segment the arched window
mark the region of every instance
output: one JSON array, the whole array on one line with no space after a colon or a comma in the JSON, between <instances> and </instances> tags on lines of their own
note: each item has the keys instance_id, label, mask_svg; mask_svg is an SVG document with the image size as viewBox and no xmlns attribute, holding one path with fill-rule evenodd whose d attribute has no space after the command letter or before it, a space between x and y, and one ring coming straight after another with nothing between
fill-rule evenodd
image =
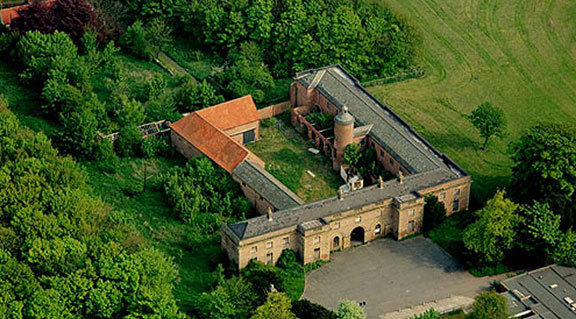
<instances>
[{"instance_id":1,"label":"arched window","mask_svg":"<svg viewBox=\"0 0 576 319\"><path fill-rule=\"evenodd\" d=\"M340 238L341 237L337 236L333 238L332 249L336 249L340 247Z\"/></svg>"},{"instance_id":2,"label":"arched window","mask_svg":"<svg viewBox=\"0 0 576 319\"><path fill-rule=\"evenodd\" d=\"M380 235L382 231L381 230L381 225L379 224L377 224L374 230L374 235Z\"/></svg>"}]
</instances>

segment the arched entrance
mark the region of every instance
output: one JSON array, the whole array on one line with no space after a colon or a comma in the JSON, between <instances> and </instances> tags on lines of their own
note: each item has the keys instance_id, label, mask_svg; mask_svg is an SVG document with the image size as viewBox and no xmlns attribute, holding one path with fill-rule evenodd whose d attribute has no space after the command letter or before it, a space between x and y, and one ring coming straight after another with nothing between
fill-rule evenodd
<instances>
[{"instance_id":1,"label":"arched entrance","mask_svg":"<svg viewBox=\"0 0 576 319\"><path fill-rule=\"evenodd\" d=\"M365 236L365 232L363 228L361 227L356 227L351 233L350 238L352 247L353 246L359 244L363 244L364 242Z\"/></svg>"},{"instance_id":2,"label":"arched entrance","mask_svg":"<svg viewBox=\"0 0 576 319\"><path fill-rule=\"evenodd\" d=\"M333 238L332 246L332 250L335 250L340 248L340 238L341 237L337 236Z\"/></svg>"}]
</instances>

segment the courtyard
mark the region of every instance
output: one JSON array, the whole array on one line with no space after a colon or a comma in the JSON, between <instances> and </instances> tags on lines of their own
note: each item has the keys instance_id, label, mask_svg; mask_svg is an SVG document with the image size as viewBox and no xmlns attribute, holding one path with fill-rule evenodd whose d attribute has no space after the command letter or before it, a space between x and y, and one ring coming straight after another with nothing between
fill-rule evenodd
<instances>
[{"instance_id":1,"label":"courtyard","mask_svg":"<svg viewBox=\"0 0 576 319\"><path fill-rule=\"evenodd\" d=\"M311 202L336 195L339 186L345 182L340 177L332 168L331 161L323 155L311 153L307 150L315 145L305 140L291 125L289 119L289 113L285 113L280 116L262 121L259 141L245 145L266 163L266 170L306 202Z\"/></svg>"},{"instance_id":2,"label":"courtyard","mask_svg":"<svg viewBox=\"0 0 576 319\"><path fill-rule=\"evenodd\" d=\"M421 236L401 241L390 239L381 239L353 249L331 254L331 263L307 274L305 291L303 297L332 309L336 308L340 300L349 299L366 303L365 308L368 318L377 318L383 314L453 296L473 297L481 290L488 287L494 278L489 277L477 278L470 274L449 255L430 240Z\"/></svg>"}]
</instances>

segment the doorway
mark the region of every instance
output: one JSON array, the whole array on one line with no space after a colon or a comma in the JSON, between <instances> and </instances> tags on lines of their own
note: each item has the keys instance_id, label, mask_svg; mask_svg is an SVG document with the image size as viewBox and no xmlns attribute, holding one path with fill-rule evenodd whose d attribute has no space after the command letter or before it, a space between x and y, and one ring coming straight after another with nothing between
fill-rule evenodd
<instances>
[{"instance_id":1,"label":"doorway","mask_svg":"<svg viewBox=\"0 0 576 319\"><path fill-rule=\"evenodd\" d=\"M361 227L356 227L351 233L350 237L351 239L351 246L357 245L359 244L363 244L365 239L365 232L363 228Z\"/></svg>"}]
</instances>

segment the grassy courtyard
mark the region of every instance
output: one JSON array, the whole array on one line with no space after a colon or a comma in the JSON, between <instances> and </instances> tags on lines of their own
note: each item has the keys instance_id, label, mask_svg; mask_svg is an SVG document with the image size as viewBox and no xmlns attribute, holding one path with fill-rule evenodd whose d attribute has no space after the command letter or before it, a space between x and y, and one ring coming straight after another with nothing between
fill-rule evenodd
<instances>
[{"instance_id":1,"label":"grassy courtyard","mask_svg":"<svg viewBox=\"0 0 576 319\"><path fill-rule=\"evenodd\" d=\"M336 195L338 187L344 182L332 169L330 161L321 155L314 155L307 150L314 145L304 140L292 127L286 114L271 121L263 121L261 128L261 139L247 147L266 162L266 169L279 180L307 202L318 200ZM311 176L307 171L312 172L316 177Z\"/></svg>"},{"instance_id":2,"label":"grassy courtyard","mask_svg":"<svg viewBox=\"0 0 576 319\"><path fill-rule=\"evenodd\" d=\"M376 97L390 105L396 112L408 121L434 145L451 157L471 174L474 180L473 190L478 199L483 201L499 187L507 185L511 172L512 163L509 159L508 143L517 139L522 130L539 121L576 121L576 31L573 24L576 14L576 2L568 0L549 0L539 1L505 0L472 1L452 0L440 1L432 0L380 0L408 19L410 24L416 27L423 38L422 61L427 73L426 78L369 88ZM480 138L465 116L479 104L487 100L504 109L508 122L508 136L502 140L493 140L485 153L479 150Z\"/></svg>"}]
</instances>

